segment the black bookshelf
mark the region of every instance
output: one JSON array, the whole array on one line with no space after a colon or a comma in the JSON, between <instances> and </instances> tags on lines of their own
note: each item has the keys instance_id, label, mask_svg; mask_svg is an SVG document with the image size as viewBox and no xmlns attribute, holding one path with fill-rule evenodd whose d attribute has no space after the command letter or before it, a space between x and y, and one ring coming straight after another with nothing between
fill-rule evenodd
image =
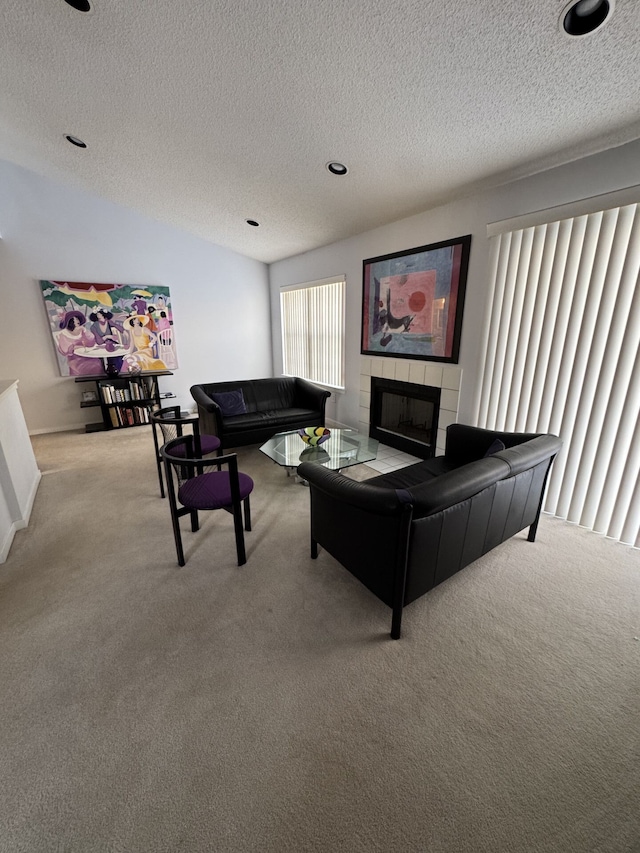
<instances>
[{"instance_id":1,"label":"black bookshelf","mask_svg":"<svg viewBox=\"0 0 640 853\"><path fill-rule=\"evenodd\" d=\"M171 370L145 371L137 373L125 373L114 376L107 375L79 376L74 378L77 383L93 383L95 388L88 392L83 392L83 398L80 404L81 408L100 408L102 421L86 424L86 432L92 432L127 428L149 424L151 412L161 407L163 401L175 397L175 395L161 395L159 385L159 377L173 375Z\"/></svg>"}]
</instances>

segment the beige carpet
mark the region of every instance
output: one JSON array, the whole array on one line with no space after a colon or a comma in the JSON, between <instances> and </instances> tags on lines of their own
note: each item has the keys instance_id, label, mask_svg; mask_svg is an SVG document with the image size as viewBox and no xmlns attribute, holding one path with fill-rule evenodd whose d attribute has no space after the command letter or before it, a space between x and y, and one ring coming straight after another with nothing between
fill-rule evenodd
<instances>
[{"instance_id":1,"label":"beige carpet","mask_svg":"<svg viewBox=\"0 0 640 853\"><path fill-rule=\"evenodd\" d=\"M59 434L33 438L43 476L29 528L17 534L7 563L0 568L0 768L0 851L411 851L434 853L615 853L640 849L640 553L554 519L543 518L535 545L519 535L404 610L403 640L389 640L390 611L325 553L313 562L308 555L308 490L253 448L240 450L241 467L256 479L247 565L237 568L230 515L205 512L202 531L193 535L183 519L187 566L177 567L167 504L160 500L148 427L103 434Z\"/></svg>"}]
</instances>

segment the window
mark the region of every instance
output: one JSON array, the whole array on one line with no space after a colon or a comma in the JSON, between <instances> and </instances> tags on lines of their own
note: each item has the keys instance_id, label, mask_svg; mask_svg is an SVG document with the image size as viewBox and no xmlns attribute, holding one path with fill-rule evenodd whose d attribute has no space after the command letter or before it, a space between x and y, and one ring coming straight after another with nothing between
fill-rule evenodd
<instances>
[{"instance_id":1,"label":"window","mask_svg":"<svg viewBox=\"0 0 640 853\"><path fill-rule=\"evenodd\" d=\"M544 510L627 544L640 546L640 427L637 419L640 409L640 292L637 286L640 267L640 204L628 204L543 223L504 231L496 227L492 237L491 284L493 299L484 355L484 374L476 411L476 424L490 428L558 433L565 443L552 468Z\"/></svg>"},{"instance_id":2,"label":"window","mask_svg":"<svg viewBox=\"0 0 640 853\"><path fill-rule=\"evenodd\" d=\"M288 375L297 376L328 387L344 389L344 350L345 276L282 288L280 297L283 355L283 372Z\"/></svg>"}]
</instances>

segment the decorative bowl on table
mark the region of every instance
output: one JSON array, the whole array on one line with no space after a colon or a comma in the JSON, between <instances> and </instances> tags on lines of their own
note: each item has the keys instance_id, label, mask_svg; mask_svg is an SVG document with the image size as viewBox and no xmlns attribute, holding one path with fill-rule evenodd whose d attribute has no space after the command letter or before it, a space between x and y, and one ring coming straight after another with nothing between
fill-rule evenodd
<instances>
[{"instance_id":1,"label":"decorative bowl on table","mask_svg":"<svg viewBox=\"0 0 640 853\"><path fill-rule=\"evenodd\" d=\"M299 429L298 433L303 441L312 448L318 446L327 440L331 434L329 429L321 426L317 427L310 427Z\"/></svg>"}]
</instances>

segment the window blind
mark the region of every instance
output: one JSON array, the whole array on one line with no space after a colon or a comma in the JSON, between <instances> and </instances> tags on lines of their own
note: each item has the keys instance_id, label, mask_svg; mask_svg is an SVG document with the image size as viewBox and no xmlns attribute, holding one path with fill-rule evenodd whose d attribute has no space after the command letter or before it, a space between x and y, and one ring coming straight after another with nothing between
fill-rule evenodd
<instances>
[{"instance_id":1,"label":"window blind","mask_svg":"<svg viewBox=\"0 0 640 853\"><path fill-rule=\"evenodd\" d=\"M285 374L298 376L322 385L344 389L344 346L345 278L341 277L298 285L282 289L280 294L283 359L283 370Z\"/></svg>"},{"instance_id":2,"label":"window blind","mask_svg":"<svg viewBox=\"0 0 640 853\"><path fill-rule=\"evenodd\" d=\"M490 241L490 303L483 359L482 380L475 406L475 423L491 429L558 433L565 443L552 468L543 510L636 547L640 525L640 429L637 422L640 406L640 294L637 281L640 270L640 209L636 203L494 235Z\"/></svg>"}]
</instances>

